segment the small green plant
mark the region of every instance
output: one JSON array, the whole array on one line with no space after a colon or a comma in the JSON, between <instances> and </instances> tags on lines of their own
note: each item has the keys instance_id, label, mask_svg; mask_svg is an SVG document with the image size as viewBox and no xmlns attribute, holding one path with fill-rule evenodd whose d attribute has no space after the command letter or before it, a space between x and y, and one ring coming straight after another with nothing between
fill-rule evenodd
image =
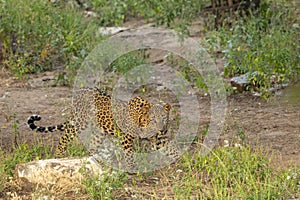
<instances>
[{"instance_id":1,"label":"small green plant","mask_svg":"<svg viewBox=\"0 0 300 200\"><path fill-rule=\"evenodd\" d=\"M16 118L16 114L14 114L14 117L15 120L12 125L13 132L12 133L13 138L12 139L12 146L16 148L18 146L19 134L20 136L19 129L19 121L15 119Z\"/></svg>"},{"instance_id":2,"label":"small green plant","mask_svg":"<svg viewBox=\"0 0 300 200\"><path fill-rule=\"evenodd\" d=\"M35 160L46 159L52 157L51 148L50 146L46 146L39 144L30 146L25 143L21 143L23 144L19 144L16 148L14 148L12 153L5 155L4 161L3 159L2 162L2 166L4 166L5 172L8 176L13 176L13 171L16 165L20 163L23 163Z\"/></svg>"},{"instance_id":3,"label":"small green plant","mask_svg":"<svg viewBox=\"0 0 300 200\"><path fill-rule=\"evenodd\" d=\"M0 156L1 155L3 155L3 157L0 168L2 167L7 176L13 176L13 172L16 165L20 163L23 163L35 160L45 159L50 158L53 156L52 152L53 146L51 145L44 145L34 134L33 139L34 137L33 143L29 145L26 141L22 141L19 137L19 121L15 120L12 125L13 138L12 139L13 142L11 151L10 152L6 152L6 154L1 154L4 152L0 151ZM15 113L13 119L15 119L16 117Z\"/></svg>"},{"instance_id":4,"label":"small green plant","mask_svg":"<svg viewBox=\"0 0 300 200\"><path fill-rule=\"evenodd\" d=\"M211 51L217 50L222 52L226 60L224 74L226 77L230 77L250 72L249 80L250 84L249 90L259 90L263 95L263 97L267 97L270 89L274 83L279 85L284 83L291 82L299 78L300 70L299 66L300 64L299 48L300 48L298 41L299 37L299 21L297 21L297 16L288 1L278 2L279 1L272 2L267 0L262 2L260 9L248 16L240 17L237 21L233 23L232 27L224 27L217 31L208 32L207 42Z\"/></svg>"},{"instance_id":5,"label":"small green plant","mask_svg":"<svg viewBox=\"0 0 300 200\"><path fill-rule=\"evenodd\" d=\"M146 59L147 57L147 50L135 50L137 51L130 52L118 58L112 63L110 67L112 70L121 74L125 74L132 69L139 66L147 63Z\"/></svg>"},{"instance_id":6,"label":"small green plant","mask_svg":"<svg viewBox=\"0 0 300 200\"><path fill-rule=\"evenodd\" d=\"M88 21L84 19L81 13L71 8L65 8L55 7L49 1L28 0L22 1L12 0L10 1L0 1L0 8L1 17L0 26L0 44L3 44L4 59L2 61L3 66L7 67L16 75L20 78L23 78L25 74L44 71L58 68L60 66L70 66L69 70L77 69L90 50L97 41L95 34L95 27L92 21Z\"/></svg>"},{"instance_id":7,"label":"small green plant","mask_svg":"<svg viewBox=\"0 0 300 200\"><path fill-rule=\"evenodd\" d=\"M82 143L76 138L75 137L74 141L73 141L68 145L67 152L68 157L81 157L88 156L89 154L88 152Z\"/></svg>"},{"instance_id":8,"label":"small green plant","mask_svg":"<svg viewBox=\"0 0 300 200\"><path fill-rule=\"evenodd\" d=\"M192 1L172 0L164 1L158 0L144 1L128 0L124 1L116 0L87 0L83 9L90 8L96 12L98 16L98 23L102 26L110 26L119 25L123 23L129 19L139 17L145 19L146 21L153 20L156 25L165 25L169 27L172 27L179 31L183 35L189 35L188 27L192 20L193 20L200 15L202 9L207 2L208 1L190 0Z\"/></svg>"},{"instance_id":9,"label":"small green plant","mask_svg":"<svg viewBox=\"0 0 300 200\"><path fill-rule=\"evenodd\" d=\"M5 184L8 180L8 175L5 170L5 165L2 163L5 158L4 152L3 152L1 148L0 149L0 192L1 194L4 189L5 185Z\"/></svg>"},{"instance_id":10,"label":"small green plant","mask_svg":"<svg viewBox=\"0 0 300 200\"><path fill-rule=\"evenodd\" d=\"M170 65L172 67L179 71L182 77L186 80L192 85L197 87L200 90L198 91L203 93L208 91L208 88L204 79L194 67L190 64L183 58L172 53L168 53L165 57L167 61Z\"/></svg>"},{"instance_id":11,"label":"small green plant","mask_svg":"<svg viewBox=\"0 0 300 200\"><path fill-rule=\"evenodd\" d=\"M297 192L297 181L299 181L299 170L293 173L281 172L273 169L269 158L264 151L259 149L253 150L248 145L240 145L242 146L226 147L219 147L207 155L202 155L200 152L194 155L188 153L183 156L180 163L179 168L182 172L174 179L174 185L175 199L189 198L202 199L276 199L284 197L288 197ZM289 178L291 174L295 175L293 179Z\"/></svg>"},{"instance_id":12,"label":"small green plant","mask_svg":"<svg viewBox=\"0 0 300 200\"><path fill-rule=\"evenodd\" d=\"M126 175L124 173L120 173L104 174L100 177L96 175L92 175L88 173L83 169L82 172L85 176L86 177L83 181L84 188L84 192L89 195L89 199L114 199L113 191L117 191L115 190L120 189L123 187L123 183L126 179Z\"/></svg>"}]
</instances>

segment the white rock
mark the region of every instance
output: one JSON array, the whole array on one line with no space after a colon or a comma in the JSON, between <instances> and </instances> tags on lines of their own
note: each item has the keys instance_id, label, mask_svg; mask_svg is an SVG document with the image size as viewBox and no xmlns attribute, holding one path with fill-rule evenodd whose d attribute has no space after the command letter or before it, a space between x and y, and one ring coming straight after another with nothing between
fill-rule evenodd
<instances>
[{"instance_id":1,"label":"white rock","mask_svg":"<svg viewBox=\"0 0 300 200\"><path fill-rule=\"evenodd\" d=\"M99 33L103 35L113 35L117 33L122 32L126 30L128 30L128 28L124 27L100 27L98 30Z\"/></svg>"},{"instance_id":2,"label":"white rock","mask_svg":"<svg viewBox=\"0 0 300 200\"><path fill-rule=\"evenodd\" d=\"M17 165L16 170L17 176L20 178L26 178L29 182L37 184L55 184L63 179L65 179L69 181L76 180L76 182L84 179L84 175L81 172L82 169L84 169L88 172L97 175L101 176L104 172L100 165L91 157L87 157L89 158L84 158L80 159L76 158L70 158L54 159L33 161L28 163L24 163Z\"/></svg>"}]
</instances>

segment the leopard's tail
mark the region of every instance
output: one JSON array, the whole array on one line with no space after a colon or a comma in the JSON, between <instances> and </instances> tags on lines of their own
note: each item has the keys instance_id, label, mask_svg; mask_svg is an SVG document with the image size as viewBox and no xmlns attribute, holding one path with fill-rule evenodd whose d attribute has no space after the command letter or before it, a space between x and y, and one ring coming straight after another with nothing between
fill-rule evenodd
<instances>
[{"instance_id":1,"label":"leopard's tail","mask_svg":"<svg viewBox=\"0 0 300 200\"><path fill-rule=\"evenodd\" d=\"M40 126L35 125L35 121L39 121L41 120L41 116L39 115L32 115L28 118L27 123L28 127L32 130L40 132L51 132L59 130L59 131L63 131L65 127L64 124L60 124L55 126L50 126L46 127Z\"/></svg>"}]
</instances>

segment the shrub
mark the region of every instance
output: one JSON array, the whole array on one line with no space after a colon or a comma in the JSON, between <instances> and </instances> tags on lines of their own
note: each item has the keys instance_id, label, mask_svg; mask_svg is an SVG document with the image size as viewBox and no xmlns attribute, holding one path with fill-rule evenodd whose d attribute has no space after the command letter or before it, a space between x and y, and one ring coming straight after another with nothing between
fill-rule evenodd
<instances>
[{"instance_id":1,"label":"shrub","mask_svg":"<svg viewBox=\"0 0 300 200\"><path fill-rule=\"evenodd\" d=\"M93 46L95 39L95 29L92 22L87 22L79 12L71 8L65 8L55 7L47 1L31 0L17 1L19 0L4 0L0 2L0 41L3 45L4 58L2 62L5 66L9 68L12 72L20 77L26 73L31 73L60 68L65 68L72 69L77 68Z\"/></svg>"},{"instance_id":2,"label":"shrub","mask_svg":"<svg viewBox=\"0 0 300 200\"><path fill-rule=\"evenodd\" d=\"M290 7L289 2L273 3L269 1L264 1L258 11L249 16L245 16L234 23L232 27L224 27L218 31L212 31L208 33L207 41L211 50L221 49L225 59L225 67L224 76L229 77L250 72L250 82L261 91L268 91L272 83L271 77L275 75L277 83L282 83L292 81L299 77L300 71L299 64L300 66L299 43L299 26L295 12Z\"/></svg>"}]
</instances>

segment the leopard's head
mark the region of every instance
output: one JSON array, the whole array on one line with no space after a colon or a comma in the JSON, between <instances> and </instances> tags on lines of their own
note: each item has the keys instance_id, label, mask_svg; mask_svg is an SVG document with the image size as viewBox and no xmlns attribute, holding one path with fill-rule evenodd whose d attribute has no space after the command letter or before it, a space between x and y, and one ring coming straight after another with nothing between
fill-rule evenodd
<instances>
[{"instance_id":1,"label":"leopard's head","mask_svg":"<svg viewBox=\"0 0 300 200\"><path fill-rule=\"evenodd\" d=\"M158 131L163 132L167 131L169 124L169 115L171 108L170 104L167 103L163 105L163 106L159 104L155 105L152 105L149 110L150 121L149 125L151 126L155 126Z\"/></svg>"}]
</instances>

